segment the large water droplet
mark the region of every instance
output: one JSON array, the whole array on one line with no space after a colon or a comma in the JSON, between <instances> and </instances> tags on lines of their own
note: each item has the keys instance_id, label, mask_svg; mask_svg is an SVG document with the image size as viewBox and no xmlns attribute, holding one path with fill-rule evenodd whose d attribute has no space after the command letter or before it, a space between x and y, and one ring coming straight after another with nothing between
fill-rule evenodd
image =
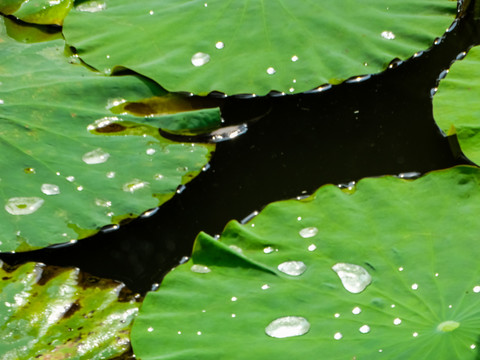
<instances>
[{"instance_id":1,"label":"large water droplet","mask_svg":"<svg viewBox=\"0 0 480 360\"><path fill-rule=\"evenodd\" d=\"M223 49L225 45L224 44L224 43L220 41L216 43L215 47L218 49Z\"/></svg>"},{"instance_id":2,"label":"large water droplet","mask_svg":"<svg viewBox=\"0 0 480 360\"><path fill-rule=\"evenodd\" d=\"M309 322L305 318L296 316L288 316L279 318L273 321L267 326L265 330L266 334L272 337L279 338L283 338L296 336L300 336L305 334L309 331L310 327Z\"/></svg>"},{"instance_id":3,"label":"large water droplet","mask_svg":"<svg viewBox=\"0 0 480 360\"><path fill-rule=\"evenodd\" d=\"M437 330L443 332L450 332L456 329L460 326L460 323L456 321L449 320L441 323L437 326Z\"/></svg>"},{"instance_id":4,"label":"large water droplet","mask_svg":"<svg viewBox=\"0 0 480 360\"><path fill-rule=\"evenodd\" d=\"M281 263L278 267L278 270L288 275L294 276L298 276L304 273L307 267L306 266L302 261L289 261Z\"/></svg>"},{"instance_id":5,"label":"large water droplet","mask_svg":"<svg viewBox=\"0 0 480 360\"><path fill-rule=\"evenodd\" d=\"M332 268L337 274L341 280L343 285L348 292L355 293L360 293L370 284L372 280L370 274L362 267L358 265L345 263L336 263Z\"/></svg>"},{"instance_id":6,"label":"large water droplet","mask_svg":"<svg viewBox=\"0 0 480 360\"><path fill-rule=\"evenodd\" d=\"M334 334L334 338L335 340L339 340L343 338L343 335L339 332L338 332Z\"/></svg>"},{"instance_id":7,"label":"large water droplet","mask_svg":"<svg viewBox=\"0 0 480 360\"><path fill-rule=\"evenodd\" d=\"M211 133L211 137L210 141L213 142L220 142L228 140L231 140L241 135L245 134L248 130L248 126L245 124L239 124L241 125L236 125L224 127L216 130Z\"/></svg>"},{"instance_id":8,"label":"large water droplet","mask_svg":"<svg viewBox=\"0 0 480 360\"><path fill-rule=\"evenodd\" d=\"M268 73L266 74L272 75L276 73L276 71L273 67L269 67L270 68L267 68L266 72Z\"/></svg>"},{"instance_id":9,"label":"large water droplet","mask_svg":"<svg viewBox=\"0 0 480 360\"><path fill-rule=\"evenodd\" d=\"M75 10L83 12L89 12L93 13L102 11L106 9L106 3L102 1L88 1L83 3L82 3L75 7Z\"/></svg>"},{"instance_id":10,"label":"large water droplet","mask_svg":"<svg viewBox=\"0 0 480 360\"><path fill-rule=\"evenodd\" d=\"M299 231L300 236L304 238L309 238L314 236L318 233L318 229L315 227L308 227Z\"/></svg>"},{"instance_id":11,"label":"large water droplet","mask_svg":"<svg viewBox=\"0 0 480 360\"><path fill-rule=\"evenodd\" d=\"M389 31L383 31L381 34L381 35L384 39L391 40L395 39L395 36L393 32Z\"/></svg>"},{"instance_id":12,"label":"large water droplet","mask_svg":"<svg viewBox=\"0 0 480 360\"><path fill-rule=\"evenodd\" d=\"M38 197L13 197L8 200L5 206L5 210L9 213L13 215L26 215L31 214L38 210L43 204L44 200Z\"/></svg>"},{"instance_id":13,"label":"large water droplet","mask_svg":"<svg viewBox=\"0 0 480 360\"><path fill-rule=\"evenodd\" d=\"M89 124L87 127L87 130L91 131L101 129L106 127L116 122L122 121L122 120L116 117L103 117L105 118L97 119L93 124Z\"/></svg>"},{"instance_id":14,"label":"large water droplet","mask_svg":"<svg viewBox=\"0 0 480 360\"><path fill-rule=\"evenodd\" d=\"M201 52L197 52L192 56L191 61L192 64L197 67L202 66L209 62L210 61L210 57L208 54Z\"/></svg>"},{"instance_id":15,"label":"large water droplet","mask_svg":"<svg viewBox=\"0 0 480 360\"><path fill-rule=\"evenodd\" d=\"M360 327L359 330L360 332L364 334L369 333L371 329L370 328L368 325L364 325Z\"/></svg>"},{"instance_id":16,"label":"large water droplet","mask_svg":"<svg viewBox=\"0 0 480 360\"><path fill-rule=\"evenodd\" d=\"M106 152L102 149L98 148L94 150L86 153L82 156L82 160L87 164L98 164L106 162L110 156L110 154Z\"/></svg>"},{"instance_id":17,"label":"large water droplet","mask_svg":"<svg viewBox=\"0 0 480 360\"><path fill-rule=\"evenodd\" d=\"M193 264L190 269L192 272L199 273L207 273L211 272L211 269L206 266L197 264Z\"/></svg>"},{"instance_id":18,"label":"large water droplet","mask_svg":"<svg viewBox=\"0 0 480 360\"><path fill-rule=\"evenodd\" d=\"M59 186L52 184L42 184L41 189L42 192L47 195L56 195L60 193L60 191Z\"/></svg>"}]
</instances>

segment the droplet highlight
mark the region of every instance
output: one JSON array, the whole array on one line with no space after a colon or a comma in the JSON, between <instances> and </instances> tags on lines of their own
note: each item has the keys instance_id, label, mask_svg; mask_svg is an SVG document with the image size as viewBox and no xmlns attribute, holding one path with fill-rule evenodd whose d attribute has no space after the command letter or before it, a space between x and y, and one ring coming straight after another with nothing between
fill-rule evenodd
<instances>
[{"instance_id":1,"label":"droplet highlight","mask_svg":"<svg viewBox=\"0 0 480 360\"><path fill-rule=\"evenodd\" d=\"M201 273L203 274L211 272L211 269L206 266L198 264L195 264L191 266L190 270L193 272L197 273Z\"/></svg>"},{"instance_id":2,"label":"droplet highlight","mask_svg":"<svg viewBox=\"0 0 480 360\"><path fill-rule=\"evenodd\" d=\"M338 332L334 334L334 338L335 340L339 340L343 338L343 337L342 333Z\"/></svg>"},{"instance_id":3,"label":"droplet highlight","mask_svg":"<svg viewBox=\"0 0 480 360\"><path fill-rule=\"evenodd\" d=\"M288 275L293 276L297 276L301 275L305 272L307 267L306 266L304 262L300 261L289 261L281 263L277 266L278 270Z\"/></svg>"},{"instance_id":4,"label":"droplet highlight","mask_svg":"<svg viewBox=\"0 0 480 360\"><path fill-rule=\"evenodd\" d=\"M149 184L148 182L137 179L133 179L133 180L123 185L122 189L126 192L130 192L132 193L140 189L145 188Z\"/></svg>"},{"instance_id":5,"label":"droplet highlight","mask_svg":"<svg viewBox=\"0 0 480 360\"><path fill-rule=\"evenodd\" d=\"M360 332L364 334L369 333L371 329L370 328L368 325L364 325L360 327L359 330Z\"/></svg>"},{"instance_id":6,"label":"droplet highlight","mask_svg":"<svg viewBox=\"0 0 480 360\"><path fill-rule=\"evenodd\" d=\"M267 68L266 72L268 73L266 74L272 75L276 73L276 71L273 67L269 67L270 68Z\"/></svg>"},{"instance_id":7,"label":"droplet highlight","mask_svg":"<svg viewBox=\"0 0 480 360\"><path fill-rule=\"evenodd\" d=\"M225 46L223 42L219 41L215 44L216 49L220 49L219 50L224 48Z\"/></svg>"},{"instance_id":8,"label":"droplet highlight","mask_svg":"<svg viewBox=\"0 0 480 360\"><path fill-rule=\"evenodd\" d=\"M391 40L395 39L395 36L393 32L389 31L383 31L381 34L381 35L384 39Z\"/></svg>"},{"instance_id":9,"label":"droplet highlight","mask_svg":"<svg viewBox=\"0 0 480 360\"><path fill-rule=\"evenodd\" d=\"M42 193L46 194L47 195L56 195L60 193L60 191L59 186L58 186L54 184L48 184L44 183L46 184L42 184L41 189Z\"/></svg>"},{"instance_id":10,"label":"droplet highlight","mask_svg":"<svg viewBox=\"0 0 480 360\"><path fill-rule=\"evenodd\" d=\"M44 200L38 197L14 197L9 199L5 205L5 210L12 215L28 215L33 213L37 211L43 204Z\"/></svg>"},{"instance_id":11,"label":"droplet highlight","mask_svg":"<svg viewBox=\"0 0 480 360\"><path fill-rule=\"evenodd\" d=\"M336 263L332 268L337 274L341 280L343 285L346 290L352 293L360 293L371 283L372 279L369 273L362 267L358 265L346 263Z\"/></svg>"},{"instance_id":12,"label":"droplet highlight","mask_svg":"<svg viewBox=\"0 0 480 360\"><path fill-rule=\"evenodd\" d=\"M277 338L282 338L298 336L304 335L308 332L310 328L310 324L305 318L296 316L288 316L279 318L271 322L265 329L266 334L272 337Z\"/></svg>"},{"instance_id":13,"label":"droplet highlight","mask_svg":"<svg viewBox=\"0 0 480 360\"><path fill-rule=\"evenodd\" d=\"M308 227L299 231L300 236L303 238L310 238L315 236L318 232L318 228L314 227Z\"/></svg>"},{"instance_id":14,"label":"droplet highlight","mask_svg":"<svg viewBox=\"0 0 480 360\"><path fill-rule=\"evenodd\" d=\"M102 149L98 148L94 150L86 153L82 156L82 160L87 164L91 165L92 164L96 164L105 163L108 159L110 156L110 154L106 152Z\"/></svg>"}]
</instances>

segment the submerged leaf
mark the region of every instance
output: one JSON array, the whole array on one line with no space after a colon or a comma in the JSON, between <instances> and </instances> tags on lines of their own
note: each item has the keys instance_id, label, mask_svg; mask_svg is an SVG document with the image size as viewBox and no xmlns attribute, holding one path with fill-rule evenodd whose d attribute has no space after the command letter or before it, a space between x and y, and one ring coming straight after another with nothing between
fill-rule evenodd
<instances>
[{"instance_id":1,"label":"submerged leaf","mask_svg":"<svg viewBox=\"0 0 480 360\"><path fill-rule=\"evenodd\" d=\"M457 137L462 150L467 157L475 163L480 164L480 51L480 47L478 46L471 49L463 60L455 62L444 79L440 81L437 92L433 99L433 103L434 117L439 127L446 133L455 133ZM462 58L466 54L460 54L458 58Z\"/></svg>"},{"instance_id":2,"label":"submerged leaf","mask_svg":"<svg viewBox=\"0 0 480 360\"><path fill-rule=\"evenodd\" d=\"M33 44L22 44L6 36L2 19L0 19L0 51L3 55L0 67L1 78L0 91L0 197L1 251L27 250L82 238L102 226L118 222L126 217L133 217L164 202L174 195L178 186L187 182L208 162L214 144L175 143L160 137L158 127L173 130L210 127L220 123L219 109L200 110L157 117L136 117L126 114L113 114L110 109L120 103L163 95L165 91L155 84L138 76L108 77L91 71L79 63L77 57L64 54L64 40L57 40Z\"/></svg>"},{"instance_id":3,"label":"submerged leaf","mask_svg":"<svg viewBox=\"0 0 480 360\"><path fill-rule=\"evenodd\" d=\"M478 243L480 200L480 170L472 167L458 167L449 170L433 172L415 180L386 177L361 180L353 191L346 192L332 185L323 186L309 199L284 201L271 204L247 224L229 223L218 241L205 234L198 235L191 261L178 267L167 276L159 290L148 294L132 330L132 343L135 355L143 360L164 358L175 359L312 359L320 357L327 359L477 359L480 330L480 249ZM304 263L304 271L288 273L280 263ZM209 272L192 271L192 266L208 267Z\"/></svg>"},{"instance_id":4,"label":"submerged leaf","mask_svg":"<svg viewBox=\"0 0 480 360\"><path fill-rule=\"evenodd\" d=\"M0 333L2 341L0 343L0 359L5 360L30 359L104 359L119 356L130 350L129 334L132 321L136 316L140 305L131 294L123 298L128 292L123 284L113 281L92 277L76 269L58 268L36 263L27 263L13 270L4 264L0 269Z\"/></svg>"},{"instance_id":5,"label":"submerged leaf","mask_svg":"<svg viewBox=\"0 0 480 360\"><path fill-rule=\"evenodd\" d=\"M228 93L250 93L267 94L271 89L288 93L306 91L328 82L335 83L356 75L376 73L385 69L394 58L404 59L430 46L436 37L442 35L455 16L456 2L447 0L376 0L353 1L345 0L312 2L305 0L271 1L240 1L226 2L222 0L195 1L179 0L168 1L146 0L140 3L127 0L104 0L102 9L92 5L92 10L85 10L86 3L99 4L98 0L87 2L72 10L65 20L64 33L68 43L76 48L81 58L99 70L109 74L116 65L128 67L155 80L171 91L190 91L201 94L216 90Z\"/></svg>"}]
</instances>

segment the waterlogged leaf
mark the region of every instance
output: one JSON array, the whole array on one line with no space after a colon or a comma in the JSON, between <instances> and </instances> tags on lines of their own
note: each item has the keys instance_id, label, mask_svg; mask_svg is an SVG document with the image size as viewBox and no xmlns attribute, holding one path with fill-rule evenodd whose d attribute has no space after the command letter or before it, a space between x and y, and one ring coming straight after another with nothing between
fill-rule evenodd
<instances>
[{"instance_id":1,"label":"waterlogged leaf","mask_svg":"<svg viewBox=\"0 0 480 360\"><path fill-rule=\"evenodd\" d=\"M74 0L2 0L0 3L0 12L6 15L12 15L25 22L37 24L51 24L62 25L63 21L65 17L73 6Z\"/></svg>"},{"instance_id":2,"label":"waterlogged leaf","mask_svg":"<svg viewBox=\"0 0 480 360\"><path fill-rule=\"evenodd\" d=\"M117 64L130 68L155 80L171 91L190 91L201 94L216 90L228 93L251 93L264 94L272 90L287 92L302 92L328 82L335 83L356 75L374 73L384 70L390 61L396 57L404 59L427 47L448 28L455 16L456 2L447 0L392 0L387 2L379 0L349 1L321 1L291 0L279 2L245 1L226 2L222 0L196 1L177 0L171 1L146 0L139 3L126 0L107 0L83 3L81 8L73 9L65 19L64 32L68 43L76 48L81 58L99 70L110 74ZM89 8L83 7L89 3L96 5Z\"/></svg>"},{"instance_id":3,"label":"waterlogged leaf","mask_svg":"<svg viewBox=\"0 0 480 360\"><path fill-rule=\"evenodd\" d=\"M439 126L444 132L449 133L455 132L462 150L467 157L474 162L480 164L480 104L478 100L480 97L480 47L473 47L463 60L454 63L448 73L445 79L441 80L439 85L438 90L433 99L434 118Z\"/></svg>"},{"instance_id":4,"label":"waterlogged leaf","mask_svg":"<svg viewBox=\"0 0 480 360\"><path fill-rule=\"evenodd\" d=\"M197 239L191 260L177 268L167 276L159 290L148 294L132 330L132 346L136 356L145 359L311 359L320 357L328 359L478 359L480 327L480 249L478 243L480 200L480 170L472 167L459 167L428 174L416 181L389 177L363 179L353 191L344 191L332 185L323 186L309 199L284 201L271 204L247 224L229 223L218 241L203 233Z\"/></svg>"},{"instance_id":5,"label":"waterlogged leaf","mask_svg":"<svg viewBox=\"0 0 480 360\"><path fill-rule=\"evenodd\" d=\"M4 263L0 270L0 335L2 339L0 343L0 360L32 359L107 359L119 356L130 350L129 334L132 322L138 312L139 304L122 283L93 277L76 269L59 268L36 263L27 263L15 269L10 269Z\"/></svg>"},{"instance_id":6,"label":"waterlogged leaf","mask_svg":"<svg viewBox=\"0 0 480 360\"><path fill-rule=\"evenodd\" d=\"M27 250L81 238L102 226L118 222L127 215L132 217L159 205L173 196L178 186L187 182L208 162L213 145L174 143L159 136L158 128L177 130L187 127L211 127L220 121L218 109L188 112L159 117L138 117L113 113L108 109L125 101L135 101L161 95L165 92L153 83L136 76L107 77L89 70L78 62L77 58L64 55L64 40L58 40L34 44L21 44L8 37L0 22L0 51L3 55L0 67L1 80L0 91L0 195L1 251Z\"/></svg>"}]
</instances>

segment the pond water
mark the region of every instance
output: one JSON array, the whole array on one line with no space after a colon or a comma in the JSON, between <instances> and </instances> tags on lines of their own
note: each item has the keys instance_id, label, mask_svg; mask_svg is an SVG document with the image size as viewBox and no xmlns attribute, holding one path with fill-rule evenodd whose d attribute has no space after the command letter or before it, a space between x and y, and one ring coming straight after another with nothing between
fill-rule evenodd
<instances>
[{"instance_id":1,"label":"pond water","mask_svg":"<svg viewBox=\"0 0 480 360\"><path fill-rule=\"evenodd\" d=\"M99 233L75 244L61 245L27 253L1 254L1 258L11 264L34 260L54 265L76 266L95 275L124 281L133 291L144 292L160 281L167 272L189 254L196 235L201 231L214 235L220 233L228 221L235 219L240 221L271 202L310 194L324 184L343 184L347 187L355 186L352 182L367 176L394 175L413 176L433 170L470 162L462 155L455 138L445 138L433 120L431 97L440 75L458 55L480 40L474 19L470 18L459 23L430 49L402 63L394 61L384 73L367 77L354 78L340 85L303 94L291 95L272 94L262 97L247 95L224 97L214 93L207 99L195 97L189 100L220 106L226 126L247 124L242 133L230 140L219 142L208 168L186 186L184 190L151 214L122 225L117 230ZM85 161L98 161L105 154L90 154Z\"/></svg>"}]
</instances>

